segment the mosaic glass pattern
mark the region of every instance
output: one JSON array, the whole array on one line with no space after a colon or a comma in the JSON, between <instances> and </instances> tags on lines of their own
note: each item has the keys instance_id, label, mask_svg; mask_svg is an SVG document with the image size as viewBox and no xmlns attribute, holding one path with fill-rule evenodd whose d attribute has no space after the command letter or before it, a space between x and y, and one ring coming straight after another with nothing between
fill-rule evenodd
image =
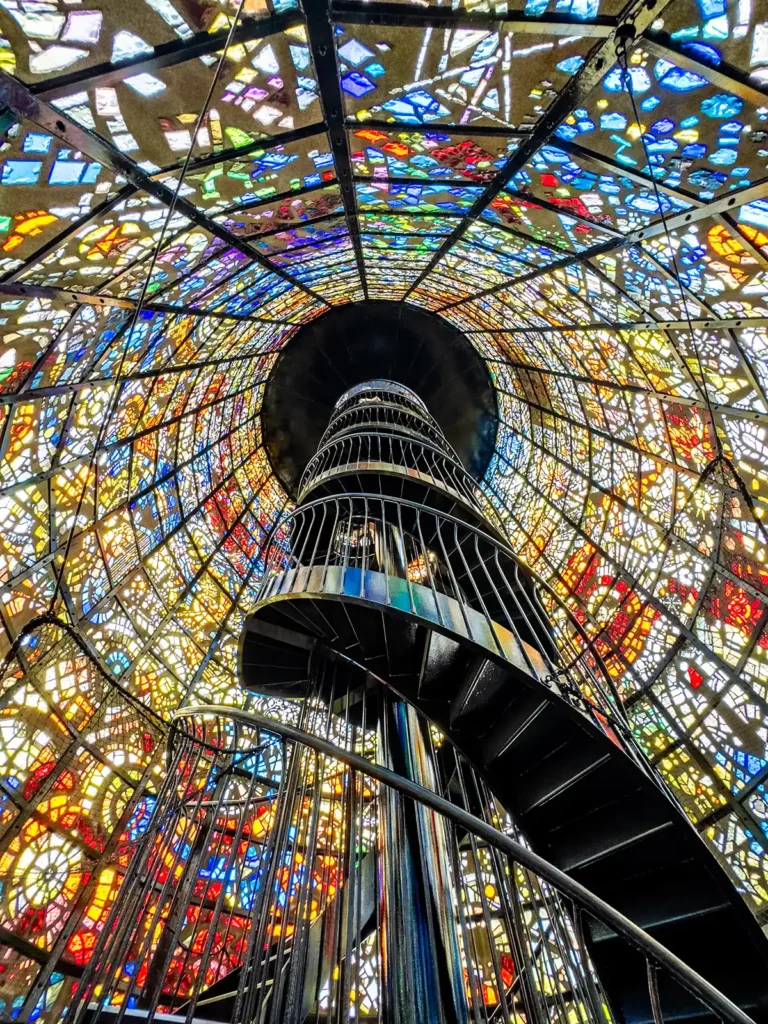
<instances>
[{"instance_id":1,"label":"mosaic glass pattern","mask_svg":"<svg viewBox=\"0 0 768 1024\"><path fill-rule=\"evenodd\" d=\"M234 673L237 638L262 569L260 547L286 499L261 446L260 407L270 368L297 328L336 304L376 297L420 305L461 328L485 359L497 391L499 434L484 486L521 557L565 600L607 663L643 747L757 914L768 921L768 604L768 401L768 29L756 0L660 0L651 16L638 5L625 75L612 39L621 5L603 0L398 4L404 16L349 2L334 21L336 74L321 72L323 56L297 2L264 0L125 0L120 5L4 0L0 5L0 607L2 673L0 797L0 925L5 931L0 1012L28 1021L56 1002L63 980L51 957L82 965L109 909L162 767L165 720L183 702L241 702Z\"/></svg>"}]
</instances>

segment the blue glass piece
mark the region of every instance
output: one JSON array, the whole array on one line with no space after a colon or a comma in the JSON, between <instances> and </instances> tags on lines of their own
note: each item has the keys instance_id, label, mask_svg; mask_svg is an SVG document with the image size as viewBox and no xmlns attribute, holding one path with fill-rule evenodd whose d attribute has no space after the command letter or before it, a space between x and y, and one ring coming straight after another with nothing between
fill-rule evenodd
<instances>
[{"instance_id":1,"label":"blue glass piece","mask_svg":"<svg viewBox=\"0 0 768 1024\"><path fill-rule=\"evenodd\" d=\"M600 126L602 130L611 131L623 131L627 125L627 119L623 114L616 112L601 114L600 121Z\"/></svg>"},{"instance_id":2,"label":"blue glass piece","mask_svg":"<svg viewBox=\"0 0 768 1024\"><path fill-rule=\"evenodd\" d=\"M557 11L569 14L573 17L581 20L595 18L599 13L599 0L557 0L555 7Z\"/></svg>"},{"instance_id":3,"label":"blue glass piece","mask_svg":"<svg viewBox=\"0 0 768 1024\"><path fill-rule=\"evenodd\" d=\"M699 122L699 118L696 116L690 116L683 119L680 123L680 127L683 129L687 129L696 126Z\"/></svg>"},{"instance_id":4,"label":"blue glass piece","mask_svg":"<svg viewBox=\"0 0 768 1024\"><path fill-rule=\"evenodd\" d=\"M562 150L550 145L541 146L540 152L541 156L549 163L560 164L565 163L570 161L570 157Z\"/></svg>"},{"instance_id":5,"label":"blue glass piece","mask_svg":"<svg viewBox=\"0 0 768 1024\"><path fill-rule=\"evenodd\" d=\"M258 165L260 169L266 168L273 169L280 169L297 159L297 155L291 155L274 151L267 151L259 160Z\"/></svg>"},{"instance_id":6,"label":"blue glass piece","mask_svg":"<svg viewBox=\"0 0 768 1024\"><path fill-rule=\"evenodd\" d=\"M703 36L708 39L727 40L729 35L728 18L724 15L721 17L713 18L706 22L703 28Z\"/></svg>"},{"instance_id":7,"label":"blue glass piece","mask_svg":"<svg viewBox=\"0 0 768 1024\"><path fill-rule=\"evenodd\" d=\"M709 156L709 162L719 166L728 166L736 162L738 158L738 153L735 149L721 148Z\"/></svg>"},{"instance_id":8,"label":"blue glass piece","mask_svg":"<svg viewBox=\"0 0 768 1024\"><path fill-rule=\"evenodd\" d=\"M687 92L708 85L707 80L693 72L684 70L664 59L659 59L654 67L654 75L661 86L676 92Z\"/></svg>"},{"instance_id":9,"label":"blue glass piece","mask_svg":"<svg viewBox=\"0 0 768 1024\"><path fill-rule=\"evenodd\" d=\"M330 152L325 152L319 153L316 156L312 157L315 167L319 169L330 169L334 167L333 154Z\"/></svg>"},{"instance_id":10,"label":"blue glass piece","mask_svg":"<svg viewBox=\"0 0 768 1024\"><path fill-rule=\"evenodd\" d=\"M624 203L633 210L646 214L656 214L660 212L668 212L671 208L671 203L665 196L661 196L657 199L655 193L645 191L634 195L627 196Z\"/></svg>"},{"instance_id":11,"label":"blue glass piece","mask_svg":"<svg viewBox=\"0 0 768 1024\"><path fill-rule=\"evenodd\" d=\"M42 167L42 162L33 160L8 160L3 164L0 181L4 185L32 185L37 183Z\"/></svg>"},{"instance_id":12,"label":"blue glass piece","mask_svg":"<svg viewBox=\"0 0 768 1024\"><path fill-rule=\"evenodd\" d=\"M650 112L658 106L661 101L659 96L652 95L646 98L641 104L641 109L646 112Z\"/></svg>"},{"instance_id":13,"label":"blue glass piece","mask_svg":"<svg viewBox=\"0 0 768 1024\"><path fill-rule=\"evenodd\" d=\"M726 93L718 93L702 101L701 106L701 112L707 116L714 119L724 118L731 118L740 113L743 107L743 100L736 96Z\"/></svg>"},{"instance_id":14,"label":"blue glass piece","mask_svg":"<svg viewBox=\"0 0 768 1024\"><path fill-rule=\"evenodd\" d=\"M688 40L697 38L699 34L699 27L694 25L695 26L687 26L674 32L672 32L670 38L674 40Z\"/></svg>"},{"instance_id":15,"label":"blue glass piece","mask_svg":"<svg viewBox=\"0 0 768 1024\"><path fill-rule=\"evenodd\" d=\"M606 195L613 196L619 195L621 191L620 187L611 176L601 176L598 185L598 190Z\"/></svg>"},{"instance_id":16,"label":"blue glass piece","mask_svg":"<svg viewBox=\"0 0 768 1024\"><path fill-rule=\"evenodd\" d=\"M555 133L556 136L565 140L566 141L570 141L577 137L579 133L577 127L564 124L559 126Z\"/></svg>"},{"instance_id":17,"label":"blue glass piece","mask_svg":"<svg viewBox=\"0 0 768 1024\"><path fill-rule=\"evenodd\" d=\"M366 65L364 69L367 74L374 78L382 76L385 72L384 66L378 62L373 62L373 63Z\"/></svg>"},{"instance_id":18,"label":"blue glass piece","mask_svg":"<svg viewBox=\"0 0 768 1024\"><path fill-rule=\"evenodd\" d=\"M596 175L586 172L581 172L581 173L572 178L568 183L573 187L580 190L588 191L593 188L596 180Z\"/></svg>"},{"instance_id":19,"label":"blue glass piece","mask_svg":"<svg viewBox=\"0 0 768 1024\"><path fill-rule=\"evenodd\" d=\"M557 70L567 74L574 74L584 65L584 57L580 55L574 55L563 60L556 64Z\"/></svg>"},{"instance_id":20,"label":"blue glass piece","mask_svg":"<svg viewBox=\"0 0 768 1024\"><path fill-rule=\"evenodd\" d=\"M353 38L338 48L338 55L349 63L356 66L366 60L370 60L376 54L357 39Z\"/></svg>"},{"instance_id":21,"label":"blue glass piece","mask_svg":"<svg viewBox=\"0 0 768 1024\"><path fill-rule=\"evenodd\" d=\"M89 163L81 180L81 183L86 184L94 184L98 179L101 169L101 165L97 163Z\"/></svg>"},{"instance_id":22,"label":"blue glass piece","mask_svg":"<svg viewBox=\"0 0 768 1024\"><path fill-rule=\"evenodd\" d=\"M25 137L22 148L24 153L31 153L44 154L49 151L52 140L52 136L40 133L29 132Z\"/></svg>"},{"instance_id":23,"label":"blue glass piece","mask_svg":"<svg viewBox=\"0 0 768 1024\"><path fill-rule=\"evenodd\" d=\"M653 138L646 135L646 147L648 152L652 154L663 153L672 153L677 151L678 145L674 139L669 138L656 141L648 141Z\"/></svg>"},{"instance_id":24,"label":"blue glass piece","mask_svg":"<svg viewBox=\"0 0 768 1024\"><path fill-rule=\"evenodd\" d=\"M698 5L703 19L708 20L714 17L720 16L726 14L726 0L698 0Z\"/></svg>"},{"instance_id":25,"label":"blue glass piece","mask_svg":"<svg viewBox=\"0 0 768 1024\"><path fill-rule=\"evenodd\" d=\"M680 256L681 263L686 266L694 266L698 263L705 257L707 252L706 247L702 246L698 246L694 248L687 246L682 246Z\"/></svg>"},{"instance_id":26,"label":"blue glass piece","mask_svg":"<svg viewBox=\"0 0 768 1024\"><path fill-rule=\"evenodd\" d=\"M390 100L383 104L383 108L396 117L401 117L413 123L420 123L449 115L449 110L437 101L431 94L424 90L416 90L406 94L403 98Z\"/></svg>"},{"instance_id":27,"label":"blue glass piece","mask_svg":"<svg viewBox=\"0 0 768 1024\"><path fill-rule=\"evenodd\" d=\"M614 93L628 91L624 79L624 71L619 67L615 67L603 78L603 86L606 91ZM628 71L634 94L647 92L651 85L650 79L644 68L638 67L631 67Z\"/></svg>"},{"instance_id":28,"label":"blue glass piece","mask_svg":"<svg viewBox=\"0 0 768 1024\"><path fill-rule=\"evenodd\" d=\"M742 206L738 211L737 215L739 223L745 223L759 228L768 230L768 200L756 200L755 202Z\"/></svg>"},{"instance_id":29,"label":"blue glass piece","mask_svg":"<svg viewBox=\"0 0 768 1024\"><path fill-rule=\"evenodd\" d=\"M743 177L748 174L750 171L749 167L743 166L736 166L731 169L731 177ZM746 182L741 184L746 186Z\"/></svg>"},{"instance_id":30,"label":"blue glass piece","mask_svg":"<svg viewBox=\"0 0 768 1024\"><path fill-rule=\"evenodd\" d=\"M478 45L473 52L470 63L473 64L480 62L484 63L495 55L499 45L499 37L497 32L490 32Z\"/></svg>"},{"instance_id":31,"label":"blue glass piece","mask_svg":"<svg viewBox=\"0 0 768 1024\"><path fill-rule=\"evenodd\" d=\"M687 42L682 45L682 50L695 58L714 67L719 66L722 61L722 56L716 47L702 43L696 42Z\"/></svg>"},{"instance_id":32,"label":"blue glass piece","mask_svg":"<svg viewBox=\"0 0 768 1024\"><path fill-rule=\"evenodd\" d=\"M706 156L707 152L707 145L700 143L690 143L683 148L682 153L682 157L687 160L691 160L700 159Z\"/></svg>"},{"instance_id":33,"label":"blue glass piece","mask_svg":"<svg viewBox=\"0 0 768 1024\"><path fill-rule=\"evenodd\" d=\"M354 97L359 98L373 91L377 88L366 76L356 71L350 71L341 78L340 83L343 90Z\"/></svg>"},{"instance_id":34,"label":"blue glass piece","mask_svg":"<svg viewBox=\"0 0 768 1024\"><path fill-rule=\"evenodd\" d=\"M473 88L477 86L482 78L485 70L483 66L471 68L463 74L461 76L459 80L461 84Z\"/></svg>"},{"instance_id":35,"label":"blue glass piece","mask_svg":"<svg viewBox=\"0 0 768 1024\"><path fill-rule=\"evenodd\" d=\"M700 168L688 175L688 182L696 187L716 189L727 180L727 176L717 171L711 171L705 168Z\"/></svg>"},{"instance_id":36,"label":"blue glass piece","mask_svg":"<svg viewBox=\"0 0 768 1024\"><path fill-rule=\"evenodd\" d=\"M669 118L664 118L654 122L650 129L656 136L668 134L675 130L676 126L675 122Z\"/></svg>"}]
</instances>

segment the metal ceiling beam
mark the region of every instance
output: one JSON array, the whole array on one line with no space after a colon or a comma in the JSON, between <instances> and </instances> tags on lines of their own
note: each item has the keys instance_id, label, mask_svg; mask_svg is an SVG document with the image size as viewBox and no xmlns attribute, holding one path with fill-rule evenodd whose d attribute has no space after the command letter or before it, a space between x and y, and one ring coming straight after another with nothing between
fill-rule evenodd
<instances>
[{"instance_id":1,"label":"metal ceiling beam","mask_svg":"<svg viewBox=\"0 0 768 1024\"><path fill-rule=\"evenodd\" d=\"M166 364L156 369L125 374L118 379L111 377L89 378L76 382L39 387L27 387L28 383L33 374L29 376L19 391L0 394L0 407L8 406L66 394L73 395L80 392L118 385L122 386L138 380L151 380L160 377L169 377L213 367L223 367L247 359L254 360L257 364L268 363L274 352L261 353L247 352L232 356L178 364ZM24 487L33 482L38 483L54 474L58 469L54 468L53 472L43 472L21 482ZM1 493L6 493L20 487L19 481L2 488Z\"/></svg>"},{"instance_id":2,"label":"metal ceiling beam","mask_svg":"<svg viewBox=\"0 0 768 1024\"><path fill-rule=\"evenodd\" d=\"M342 214L338 216L342 223L342 230L329 238L308 239L293 245L287 245L282 249L274 251L269 258L274 259L285 256L289 257L298 252L303 252L309 249L319 250L346 237L347 232L346 227L346 223Z\"/></svg>"},{"instance_id":3,"label":"metal ceiling beam","mask_svg":"<svg viewBox=\"0 0 768 1024\"><path fill-rule=\"evenodd\" d=\"M132 196L136 191L136 187L130 184L120 189L110 198L97 205L82 216L74 220L47 242L28 256L23 265L3 275L0 281L5 282L17 282L28 269L38 263L50 253L54 251L81 228L99 216L106 213Z\"/></svg>"},{"instance_id":4,"label":"metal ceiling beam","mask_svg":"<svg viewBox=\"0 0 768 1024\"><path fill-rule=\"evenodd\" d=\"M692 72L707 80L714 86L737 96L745 101L758 107L768 106L768 93L757 86L746 71L724 62L715 66L694 57L682 42L675 40L663 31L655 31L649 28L643 37L637 40L637 45L648 50L652 55L668 60L684 70Z\"/></svg>"},{"instance_id":5,"label":"metal ceiling beam","mask_svg":"<svg viewBox=\"0 0 768 1024\"><path fill-rule=\"evenodd\" d=\"M65 303L73 303L101 308L115 308L133 311L139 307L132 300L48 286L7 282L0 282L0 294L15 298L36 298ZM153 301L149 301L142 304L141 308L149 312L168 313L180 316L190 316L242 322L280 324L284 322L251 315L222 313L214 311L207 311L188 306Z\"/></svg>"},{"instance_id":6,"label":"metal ceiling beam","mask_svg":"<svg viewBox=\"0 0 768 1024\"><path fill-rule=\"evenodd\" d=\"M317 192L338 185L336 179L318 184L274 193L268 196L262 196L246 202L232 204L220 210L213 211L212 216L217 218L222 216L235 214L239 212L249 212L258 209Z\"/></svg>"},{"instance_id":7,"label":"metal ceiling beam","mask_svg":"<svg viewBox=\"0 0 768 1024\"><path fill-rule=\"evenodd\" d=\"M324 121L318 121L300 128L255 140L246 146L223 149L201 157L191 159L187 168L187 177L200 170L223 163L243 159L255 152L264 151L291 144L325 132L326 126ZM181 169L182 163L171 165L149 175L154 180L159 180Z\"/></svg>"},{"instance_id":8,"label":"metal ceiling beam","mask_svg":"<svg viewBox=\"0 0 768 1024\"><path fill-rule=\"evenodd\" d=\"M484 290L474 295L445 305L440 309L446 309L496 293L508 287L522 283L559 269L563 269L575 263L584 263L595 257L617 251L647 239L665 234L667 230L671 232L697 222L711 218L716 214L721 214L768 196L768 178L734 193L729 192L707 204L656 221L642 229L629 232L620 238L595 246L590 249L554 262L543 268Z\"/></svg>"},{"instance_id":9,"label":"metal ceiling beam","mask_svg":"<svg viewBox=\"0 0 768 1024\"><path fill-rule=\"evenodd\" d=\"M687 330L689 325L687 320L648 320L629 322L601 322L585 325L574 324L570 325L549 325L541 327L521 327L486 329L467 329L462 332L468 334L507 334L512 335L536 333L540 334L555 333L587 333L593 331L604 331L627 332L643 330ZM768 329L768 317L719 319L692 319L689 324L695 329L730 330L744 328L761 328Z\"/></svg>"},{"instance_id":10,"label":"metal ceiling beam","mask_svg":"<svg viewBox=\"0 0 768 1024\"><path fill-rule=\"evenodd\" d=\"M114 84L139 73L151 73L223 50L226 44L229 28L215 33L200 32L185 40L175 40L155 46L152 52L120 62L106 62L30 86L32 94L51 100L64 97L76 92ZM280 32L304 22L299 10L295 10L259 19L244 17L233 33L232 44L254 41Z\"/></svg>"},{"instance_id":11,"label":"metal ceiling beam","mask_svg":"<svg viewBox=\"0 0 768 1024\"><path fill-rule=\"evenodd\" d=\"M365 210L360 212L359 216L362 218L372 218L384 216L400 216L417 220L426 220L443 221L458 220L462 218L463 214L452 211L417 211L401 210L388 208L381 210ZM413 231L407 232L392 232L396 234L402 233L413 234Z\"/></svg>"},{"instance_id":12,"label":"metal ceiling beam","mask_svg":"<svg viewBox=\"0 0 768 1024\"><path fill-rule=\"evenodd\" d=\"M437 122L413 123L395 120L380 120L374 119L363 121L346 118L345 127L348 131L355 131L370 129L378 131L421 135L430 134L469 136L501 137L511 139L524 139L530 137L531 132L522 132L499 125L489 125L483 126L475 124L458 125Z\"/></svg>"},{"instance_id":13,"label":"metal ceiling beam","mask_svg":"<svg viewBox=\"0 0 768 1024\"><path fill-rule=\"evenodd\" d=\"M716 214L712 217L714 222L724 227L745 249L756 261L762 267L768 269L768 257L764 254L763 250L744 234L740 230L737 222L729 214Z\"/></svg>"},{"instance_id":14,"label":"metal ceiling beam","mask_svg":"<svg viewBox=\"0 0 768 1024\"><path fill-rule=\"evenodd\" d=\"M401 186L405 187L413 185L428 186L437 186L448 189L470 186L483 187L483 183L473 181L467 178L459 179L436 179L425 177L398 176L382 177L376 177L369 175L353 174L353 181L357 184L377 184Z\"/></svg>"},{"instance_id":15,"label":"metal ceiling beam","mask_svg":"<svg viewBox=\"0 0 768 1024\"><path fill-rule=\"evenodd\" d=\"M136 163L100 137L85 129L41 98L34 95L28 86L6 73L0 70L0 104L14 111L16 115L30 120L74 149L84 153L121 175L131 184L156 198L168 208L174 202L174 194L171 189L149 177ZM192 223L219 239L295 287L305 292L325 306L330 305L310 289L280 269L274 267L255 249L223 228L180 195L175 201L175 209Z\"/></svg>"},{"instance_id":16,"label":"metal ceiling beam","mask_svg":"<svg viewBox=\"0 0 768 1024\"><path fill-rule=\"evenodd\" d=\"M514 12L497 15L445 6L416 7L394 2L371 2L361 3L354 0L332 0L331 17L342 24L375 25L398 27L427 27L443 29L485 29L503 32L528 33L544 36L575 36L605 38L615 29L617 19L607 16L600 16L586 21L564 15L546 13L535 17L526 16L523 12Z\"/></svg>"},{"instance_id":17,"label":"metal ceiling beam","mask_svg":"<svg viewBox=\"0 0 768 1024\"><path fill-rule=\"evenodd\" d=\"M348 229L354 252L363 295L368 299L368 292L364 259L361 245L348 137L344 127L345 118L344 105L337 64L334 28L329 7L319 0L306 4L306 12L308 38L333 155L337 178L340 185Z\"/></svg>"},{"instance_id":18,"label":"metal ceiling beam","mask_svg":"<svg viewBox=\"0 0 768 1024\"><path fill-rule=\"evenodd\" d=\"M345 218L345 210L337 210L337 211L321 215L317 217L285 224L263 232L249 236L255 242L267 238L292 230L311 226L337 218Z\"/></svg>"},{"instance_id":19,"label":"metal ceiling beam","mask_svg":"<svg viewBox=\"0 0 768 1024\"><path fill-rule=\"evenodd\" d=\"M537 196L532 193L528 193L508 188L505 193L520 201L549 211L559 216L565 216L579 223L602 232L610 237L623 237L623 233L611 224L604 224L590 218L584 217L575 212L571 208Z\"/></svg>"},{"instance_id":20,"label":"metal ceiling beam","mask_svg":"<svg viewBox=\"0 0 768 1024\"><path fill-rule=\"evenodd\" d=\"M525 165L544 143L549 141L557 128L573 109L582 103L616 60L614 40L618 24L609 37L600 41L593 46L580 69L573 75L538 121L530 134L509 158L494 180L472 206L464 219L447 239L406 293L406 297L419 287L449 250L462 236L470 224L479 217L490 203ZM671 0L630 0L619 17L619 25L631 24L635 33L643 32Z\"/></svg>"},{"instance_id":21,"label":"metal ceiling beam","mask_svg":"<svg viewBox=\"0 0 768 1024\"><path fill-rule=\"evenodd\" d=\"M654 182L650 175L641 173L627 165L604 155L588 149L574 142L556 138L552 144L575 158L590 162L614 175L626 177L635 184L653 190ZM658 179L655 183L659 191L671 199L680 201L693 207L702 206L704 201L699 199L695 194L683 188L671 188Z\"/></svg>"},{"instance_id":22,"label":"metal ceiling beam","mask_svg":"<svg viewBox=\"0 0 768 1024\"><path fill-rule=\"evenodd\" d=\"M525 362L501 358L486 358L486 362L506 365L523 372L561 378L595 387L618 391L653 399L665 404L684 406L707 412L707 405L699 398L678 396L637 385L608 380L594 378L561 370L533 365ZM731 417L768 424L768 411L752 410L719 403L711 403L712 412Z\"/></svg>"}]
</instances>

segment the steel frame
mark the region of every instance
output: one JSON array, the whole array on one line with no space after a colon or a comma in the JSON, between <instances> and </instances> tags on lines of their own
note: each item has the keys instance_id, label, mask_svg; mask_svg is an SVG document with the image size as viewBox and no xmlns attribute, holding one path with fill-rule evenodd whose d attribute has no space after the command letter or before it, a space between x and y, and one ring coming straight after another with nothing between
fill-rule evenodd
<instances>
[{"instance_id":1,"label":"steel frame","mask_svg":"<svg viewBox=\"0 0 768 1024\"><path fill-rule=\"evenodd\" d=\"M442 258L463 235L471 222L479 217L490 203L525 165L545 141L549 139L566 116L583 100L602 77L615 58L614 43L619 26L631 23L635 32L642 32L660 13L671 0L630 0L609 36L595 44L587 56L583 65L571 78L536 124L534 129L509 158L494 180L469 210L465 219L448 239L415 281L407 294L417 289L434 269Z\"/></svg>"},{"instance_id":2,"label":"steel frame","mask_svg":"<svg viewBox=\"0 0 768 1024\"><path fill-rule=\"evenodd\" d=\"M9 108L18 117L32 121L74 149L87 154L124 177L131 185L148 193L170 208L175 204L175 209L192 223L218 238L270 271L308 294L327 307L327 301L300 282L273 265L257 251L212 220L181 195L177 199L168 187L150 177L133 161L107 142L79 125L62 112L55 109L45 100L35 95L28 86L4 72L0 71L0 105Z\"/></svg>"},{"instance_id":3,"label":"steel frame","mask_svg":"<svg viewBox=\"0 0 768 1024\"><path fill-rule=\"evenodd\" d=\"M368 299L368 289L357 214L355 191L352 179L352 169L347 134L344 127L344 103L339 80L333 25L329 8L317 0L306 5L306 14L309 44L315 69L338 181L340 185L349 234L355 255L358 273L364 296Z\"/></svg>"},{"instance_id":4,"label":"steel frame","mask_svg":"<svg viewBox=\"0 0 768 1024\"><path fill-rule=\"evenodd\" d=\"M213 33L200 32L185 40L176 40L155 46L152 54L143 55L117 63L107 62L34 85L30 90L37 96L50 100L62 97L74 92L113 84L133 75L143 72L152 72L218 52L224 48L229 34L229 29ZM258 19L244 18L233 33L232 44L256 40L275 34L302 23L303 19L299 11L295 10Z\"/></svg>"}]
</instances>

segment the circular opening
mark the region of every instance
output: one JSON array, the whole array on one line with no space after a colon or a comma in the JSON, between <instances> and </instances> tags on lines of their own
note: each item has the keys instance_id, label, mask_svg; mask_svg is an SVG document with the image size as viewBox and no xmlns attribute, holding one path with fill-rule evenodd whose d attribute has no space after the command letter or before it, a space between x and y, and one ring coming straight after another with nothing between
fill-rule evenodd
<instances>
[{"instance_id":1,"label":"circular opening","mask_svg":"<svg viewBox=\"0 0 768 1024\"><path fill-rule=\"evenodd\" d=\"M413 391L442 429L448 441L473 477L482 478L495 447L497 420L495 392L486 365L466 336L435 314L397 302L368 301L338 307L299 329L282 350L265 388L262 418L263 439L275 472L292 497L296 495L303 470L316 451L338 399L354 386L378 379L393 381Z\"/></svg>"}]
</instances>

